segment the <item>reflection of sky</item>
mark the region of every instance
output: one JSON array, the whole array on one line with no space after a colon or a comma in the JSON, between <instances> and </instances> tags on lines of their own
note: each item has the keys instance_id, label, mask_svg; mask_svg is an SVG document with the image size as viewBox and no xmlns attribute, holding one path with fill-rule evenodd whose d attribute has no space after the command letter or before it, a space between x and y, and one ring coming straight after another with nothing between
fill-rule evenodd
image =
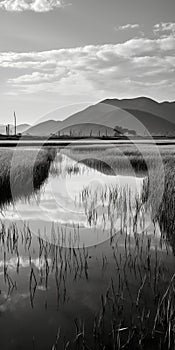
<instances>
[{"instance_id":1,"label":"reflection of sky","mask_svg":"<svg viewBox=\"0 0 175 350\"><path fill-rule=\"evenodd\" d=\"M16 269L19 264L19 267L26 268L30 266L30 265L35 266L35 268L39 270L43 269L46 265L46 261L43 257L39 258L33 258L30 260L27 258L20 256L19 258L15 257L11 257L6 263L8 265L8 269L12 270L16 270ZM0 269L4 268L4 260L0 260ZM47 263L50 267L52 262L51 259L47 259Z\"/></svg>"},{"instance_id":2,"label":"reflection of sky","mask_svg":"<svg viewBox=\"0 0 175 350\"><path fill-rule=\"evenodd\" d=\"M17 305L18 307L20 302L20 305L23 301L25 302L30 297L30 293L20 293L16 292L16 294L12 296L9 295L3 292L0 299L0 313L5 313L7 311L13 312L14 310L16 313Z\"/></svg>"},{"instance_id":3,"label":"reflection of sky","mask_svg":"<svg viewBox=\"0 0 175 350\"><path fill-rule=\"evenodd\" d=\"M66 223L70 222L87 224L84 212L83 207L78 205L80 194L85 187L89 187L93 192L98 188L103 189L107 186L116 186L123 188L127 185L133 192L140 191L142 183L142 179L129 176L114 176L106 175L96 170L88 168L88 167L82 164L78 164L79 170L80 170L78 174L73 174L69 175L64 172L64 176L60 175L56 177L51 175L50 176L44 188L41 192L39 196L31 198L30 201L18 200L15 204L15 206L11 205L8 207L4 213L6 219L38 220ZM63 170L68 164L74 167L77 163L66 156L63 156L62 163Z\"/></svg>"},{"instance_id":4,"label":"reflection of sky","mask_svg":"<svg viewBox=\"0 0 175 350\"><path fill-rule=\"evenodd\" d=\"M90 168L83 164L79 163L78 164L67 156L61 156L63 157L58 157L57 162L54 166L58 171L56 174L51 172L48 180L38 195L31 198L30 201L18 200L15 205L11 205L6 209L1 218L10 221L27 221L35 232L45 226L50 230L52 222L59 225L77 225L84 229L83 235L86 236L88 231L89 241L91 234L94 240L94 233L87 219L84 206L81 200L81 193L86 188L90 188L92 197L88 203L90 209L94 193L99 191L103 191L107 188L115 188L116 186L121 189L128 188L132 191L133 194L140 193L142 186L143 179L132 176L113 176L104 174L97 170ZM96 235L99 237L98 229L102 228L102 204L99 194L98 200L95 204L98 209L98 220L96 224ZM110 220L105 223L105 229L109 228L111 224ZM70 173L69 170L78 167L79 171Z\"/></svg>"}]
</instances>

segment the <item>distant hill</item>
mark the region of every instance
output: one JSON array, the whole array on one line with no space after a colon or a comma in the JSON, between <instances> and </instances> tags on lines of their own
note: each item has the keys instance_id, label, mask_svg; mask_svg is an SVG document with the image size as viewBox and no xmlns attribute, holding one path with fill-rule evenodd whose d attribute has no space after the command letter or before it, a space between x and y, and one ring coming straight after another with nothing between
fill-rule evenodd
<instances>
[{"instance_id":1,"label":"distant hill","mask_svg":"<svg viewBox=\"0 0 175 350\"><path fill-rule=\"evenodd\" d=\"M116 99L107 99L101 102L102 103L108 104L119 108L133 110L137 110L151 113L152 114L163 118L173 123L175 123L175 102L158 102L149 98L145 97L137 97L139 98L127 99L120 99L122 100Z\"/></svg>"},{"instance_id":2,"label":"distant hill","mask_svg":"<svg viewBox=\"0 0 175 350\"><path fill-rule=\"evenodd\" d=\"M30 126L29 124L21 124L17 126L17 133L22 133L26 131ZM1 124L0 127L0 134L6 134L6 125ZM10 128L13 134L14 131L14 125L10 125Z\"/></svg>"},{"instance_id":3,"label":"distant hill","mask_svg":"<svg viewBox=\"0 0 175 350\"><path fill-rule=\"evenodd\" d=\"M145 136L149 133L154 136L175 136L175 102L164 102L160 103L145 97L138 97L140 98L117 100L119 99L108 99L100 102L74 114L62 121L49 120L34 126L27 130L28 133L35 136L48 136L53 133L62 135L65 134L77 136L96 136L108 135L112 136L114 128L117 126L128 130L128 132L135 130L137 135Z\"/></svg>"},{"instance_id":4,"label":"distant hill","mask_svg":"<svg viewBox=\"0 0 175 350\"><path fill-rule=\"evenodd\" d=\"M17 126L17 133L22 133L30 128L30 125L28 124L21 124Z\"/></svg>"},{"instance_id":5,"label":"distant hill","mask_svg":"<svg viewBox=\"0 0 175 350\"><path fill-rule=\"evenodd\" d=\"M31 127L25 132L22 134L29 134L33 136L48 136L53 133L56 133L59 129L60 131L60 123L62 122L53 120L49 120L38 124Z\"/></svg>"},{"instance_id":6,"label":"distant hill","mask_svg":"<svg viewBox=\"0 0 175 350\"><path fill-rule=\"evenodd\" d=\"M117 126L131 130L135 130L138 135L147 136L148 132L152 135L175 135L175 124L171 122L167 119L141 109L126 109L117 107L112 104L102 102L98 104L90 107L89 107L83 111L75 114L66 119L62 124L62 128L69 127L69 129L75 125L79 125L79 129L83 129L84 134L85 132L86 134L87 124L88 123L94 124L93 129L95 134L95 130L98 130L98 125L102 125L112 129ZM90 133L87 129L87 135ZM78 126L77 131L78 133Z\"/></svg>"}]
</instances>

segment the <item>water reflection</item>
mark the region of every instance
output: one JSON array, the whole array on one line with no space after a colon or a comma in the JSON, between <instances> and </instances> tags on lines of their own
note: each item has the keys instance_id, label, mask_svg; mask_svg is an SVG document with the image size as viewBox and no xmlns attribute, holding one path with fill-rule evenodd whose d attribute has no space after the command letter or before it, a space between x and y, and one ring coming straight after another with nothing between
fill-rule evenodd
<instances>
[{"instance_id":1,"label":"water reflection","mask_svg":"<svg viewBox=\"0 0 175 350\"><path fill-rule=\"evenodd\" d=\"M23 186L20 191L20 196L16 195L13 199L13 204L8 204L2 211L0 216L6 223L15 222L19 225L23 222L30 224L31 231L37 235L40 234L45 239L58 244L62 244L66 246L80 247L98 244L113 237L116 233L125 229L132 235L136 231L141 233L144 229L151 234L156 230L158 239L164 234L172 247L174 253L174 233L173 187L169 186L167 191L165 190L156 225L152 222L150 207L149 211L144 204L143 192L144 177L126 176L117 175L113 169L107 164L100 160L88 158L78 163L57 150L46 164L37 184L32 191L27 193L28 187ZM10 200L7 190L7 204ZM1 196L1 200L5 201L4 196ZM169 203L166 208L165 203ZM54 240L57 236L57 242Z\"/></svg>"},{"instance_id":2,"label":"water reflection","mask_svg":"<svg viewBox=\"0 0 175 350\"><path fill-rule=\"evenodd\" d=\"M9 205L3 213L6 221L22 221L30 223L30 229L37 235L39 230L45 239L52 241L53 237L53 230L58 236L63 235L65 246L73 245L86 246L98 244L110 238L124 225L133 225L133 218L136 214L137 206L137 202L141 195L143 178L137 178L133 176L118 176L111 175L109 170L101 172L103 164L94 169L82 163L78 163L67 156L59 153L51 166L49 176L41 191L37 195L33 196L27 202L26 199L17 200L14 205ZM75 236L75 228L79 230Z\"/></svg>"},{"instance_id":3,"label":"water reflection","mask_svg":"<svg viewBox=\"0 0 175 350\"><path fill-rule=\"evenodd\" d=\"M70 342L70 349L74 349L76 342L77 332L74 325L76 317L79 328L83 319L86 338L85 342L94 349L96 349L98 340L93 338L92 334L95 326L95 332L99 332L99 341L103 341L105 345L113 343L113 339L107 336L112 331L109 319L127 329L120 339L122 345L128 340L131 315L133 324L139 329L140 319L145 314L142 323L149 333L154 325L154 318L159 306L159 295L164 294L174 270L174 261L165 241L158 245L156 239L145 233L141 235L127 236L124 231L118 236L114 237L112 242L90 248L76 249L65 249L42 240L42 238L33 236L28 226L21 226L21 231L17 226L12 224L9 228L2 224L1 228L0 281L1 285L0 306L0 324L3 334L1 341L2 346L6 343L8 350L23 347L28 350L32 348L33 336L35 345L39 349L46 349L52 347L59 328L62 336L57 340L61 349L64 345L64 338ZM18 329L23 329L23 334L20 338ZM8 338L6 331L6 318L8 322ZM170 289L166 297L165 302L169 297ZM159 327L158 319L155 327ZM42 331L43 336L39 337Z\"/></svg>"}]
</instances>

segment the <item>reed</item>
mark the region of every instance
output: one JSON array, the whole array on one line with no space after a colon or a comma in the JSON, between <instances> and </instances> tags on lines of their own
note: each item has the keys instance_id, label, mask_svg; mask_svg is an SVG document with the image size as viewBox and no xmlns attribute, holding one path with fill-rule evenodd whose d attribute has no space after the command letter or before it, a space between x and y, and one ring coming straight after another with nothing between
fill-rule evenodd
<instances>
[{"instance_id":1,"label":"reed","mask_svg":"<svg viewBox=\"0 0 175 350\"><path fill-rule=\"evenodd\" d=\"M0 201L0 206L7 204L10 202L22 197L28 197L40 188L47 178L51 164L54 159L56 154L54 149L44 148L39 150L37 149L8 149L10 148L5 149L1 148L0 151L0 161L1 165L0 170L0 190L1 194Z\"/></svg>"}]
</instances>

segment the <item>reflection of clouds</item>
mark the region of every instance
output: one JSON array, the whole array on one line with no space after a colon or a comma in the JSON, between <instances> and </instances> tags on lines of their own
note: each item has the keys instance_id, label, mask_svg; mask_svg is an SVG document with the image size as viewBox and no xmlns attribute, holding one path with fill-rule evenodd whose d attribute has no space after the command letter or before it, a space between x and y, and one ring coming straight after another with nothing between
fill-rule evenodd
<instances>
[{"instance_id":1,"label":"reflection of clouds","mask_svg":"<svg viewBox=\"0 0 175 350\"><path fill-rule=\"evenodd\" d=\"M30 298L30 293L17 293L13 295L8 295L4 292L1 293L0 304L0 313L4 313L8 311L12 312L16 310L19 304L20 304L20 307L23 301L25 302L26 300Z\"/></svg>"},{"instance_id":2,"label":"reflection of clouds","mask_svg":"<svg viewBox=\"0 0 175 350\"><path fill-rule=\"evenodd\" d=\"M46 265L46 261L43 257L39 258L32 258L30 261L29 258L22 257L20 256L19 258L15 257L11 257L10 259L5 261L6 265L9 269L14 270L16 270L17 266L21 267L22 268L27 268L31 265L35 266L35 268L39 270L39 271L43 269ZM3 268L4 266L4 260L0 260L0 268ZM47 262L50 267L52 263L52 260L49 258L47 258Z\"/></svg>"},{"instance_id":3,"label":"reflection of clouds","mask_svg":"<svg viewBox=\"0 0 175 350\"><path fill-rule=\"evenodd\" d=\"M89 227L85 213L84 206L80 202L81 192L89 186L89 187L94 194L96 188L104 189L111 186L116 187L123 188L126 186L131 188L133 193L140 192L143 180L141 179L129 176L113 176L104 174L97 170L90 168L83 164L79 163L79 172L75 174L74 173L66 175L65 170L68 166L73 168L76 166L77 162L62 154L61 163L59 158L59 168L61 166L63 170L64 176L50 176L43 192L41 191L39 198L33 198L28 202L20 200L15 204L15 207L9 206L5 213L5 218L8 220L19 220L32 221L57 222L60 224L79 224L80 226ZM99 223L101 220L101 216L99 211ZM99 200L98 204L100 208L101 204Z\"/></svg>"},{"instance_id":4,"label":"reflection of clouds","mask_svg":"<svg viewBox=\"0 0 175 350\"><path fill-rule=\"evenodd\" d=\"M63 155L58 161L58 165L62 168L63 172L49 176L48 180L44 188L37 197L32 197L30 201L18 200L14 206L9 206L5 212L5 221L15 221L18 225L24 221L29 225L31 232L37 234L40 232L42 238L50 242L54 240L54 244L62 245L60 238L66 240L64 246L76 245L85 246L95 245L107 240L120 229L120 218L122 215L123 202L122 198L124 193L131 193L131 201L134 200L136 195L140 195L143 183L143 178L137 178L133 176L109 175L96 169L89 167L82 163L78 163L79 172L65 173L66 169L77 167L77 162L71 159L67 155ZM87 189L91 196L82 199L82 192ZM102 193L106 193L106 191L111 193L112 197L108 195L104 201ZM52 223L55 227L54 238L52 234ZM127 221L131 214L127 208ZM27 264L24 260L19 262L24 265ZM119 200L114 198L116 194Z\"/></svg>"},{"instance_id":5,"label":"reflection of clouds","mask_svg":"<svg viewBox=\"0 0 175 350\"><path fill-rule=\"evenodd\" d=\"M37 288L37 290L45 292L48 290L48 285L47 287L44 285L38 285Z\"/></svg>"}]
</instances>

